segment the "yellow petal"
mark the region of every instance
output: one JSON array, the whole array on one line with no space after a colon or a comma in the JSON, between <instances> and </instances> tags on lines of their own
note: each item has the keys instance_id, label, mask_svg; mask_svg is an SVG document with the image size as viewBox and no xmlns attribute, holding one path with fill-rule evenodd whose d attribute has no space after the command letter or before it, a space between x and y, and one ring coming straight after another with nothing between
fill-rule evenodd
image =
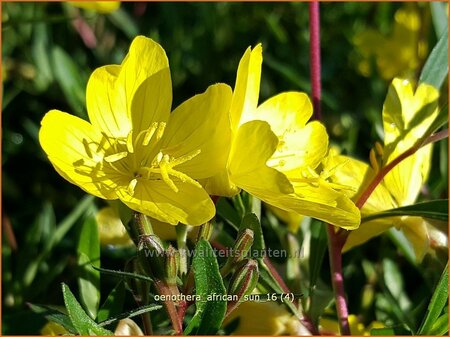
<instances>
[{"instance_id":1,"label":"yellow petal","mask_svg":"<svg viewBox=\"0 0 450 337\"><path fill-rule=\"evenodd\" d=\"M262 59L262 47L259 43L253 50L249 47L244 54L240 61L238 68L231 106L230 116L231 120L231 127L235 131L240 123L241 116L253 111L257 106L259 95Z\"/></svg>"},{"instance_id":2,"label":"yellow petal","mask_svg":"<svg viewBox=\"0 0 450 337\"><path fill-rule=\"evenodd\" d=\"M343 248L343 252L345 252L356 246L360 245L390 229L393 225L393 219L389 218L390 219L380 219L362 223L357 230L351 231Z\"/></svg>"},{"instance_id":3,"label":"yellow petal","mask_svg":"<svg viewBox=\"0 0 450 337\"><path fill-rule=\"evenodd\" d=\"M246 301L242 303L234 310L230 314L224 321L224 326L233 322L234 320L239 319L238 327L231 333L234 335L257 335L264 336L277 335L298 335L300 331L306 331L297 318L289 313L287 310L275 302ZM259 295L263 297L267 295Z\"/></svg>"},{"instance_id":4,"label":"yellow petal","mask_svg":"<svg viewBox=\"0 0 450 337\"><path fill-rule=\"evenodd\" d=\"M57 110L51 110L46 114L41 122L41 128L39 134L39 138L40 144L58 173L70 182L78 186L89 193L104 199L116 199L115 189L118 183L112 181L101 169L92 171L92 167L97 160L101 162L102 158L96 158L94 149L100 149L101 136L89 123L79 118Z\"/></svg>"},{"instance_id":5,"label":"yellow petal","mask_svg":"<svg viewBox=\"0 0 450 337\"><path fill-rule=\"evenodd\" d=\"M165 122L169 119L172 101L172 88L169 67L162 69L151 75L140 84L136 84L138 87L132 99L131 108L131 121L134 138L138 137L140 132L148 129L155 123Z\"/></svg>"},{"instance_id":6,"label":"yellow petal","mask_svg":"<svg viewBox=\"0 0 450 337\"><path fill-rule=\"evenodd\" d=\"M97 12L106 14L111 13L117 10L120 6L121 2L119 1L81 1L77 2L68 2L72 5L81 8L95 11Z\"/></svg>"},{"instance_id":7,"label":"yellow petal","mask_svg":"<svg viewBox=\"0 0 450 337\"><path fill-rule=\"evenodd\" d=\"M195 96L186 101L176 108L171 115L162 140L161 151L175 158L180 158L197 153L193 158L175 166L176 170L184 172L194 179L200 179L210 177L216 174L221 170L225 168L230 148L231 132L228 114L232 95L231 88L223 83L210 86L204 93Z\"/></svg>"},{"instance_id":8,"label":"yellow petal","mask_svg":"<svg viewBox=\"0 0 450 337\"><path fill-rule=\"evenodd\" d=\"M411 244L414 250L417 262L421 262L426 253L430 246L430 240L427 227L427 221L420 217L409 217L402 217L402 230L408 240Z\"/></svg>"},{"instance_id":9,"label":"yellow petal","mask_svg":"<svg viewBox=\"0 0 450 337\"><path fill-rule=\"evenodd\" d=\"M40 330L41 335L46 336L59 336L69 334L69 332L61 325L52 321L47 323L46 323L44 327Z\"/></svg>"},{"instance_id":10,"label":"yellow petal","mask_svg":"<svg viewBox=\"0 0 450 337\"><path fill-rule=\"evenodd\" d=\"M267 100L255 110L249 111L242 115L241 124L251 120L262 120L268 122L272 130L279 139L277 150L273 155L268 165L284 173L297 168L308 166L312 168L316 168L326 154L328 147L328 136L324 126L318 122L313 122L306 124L312 114L312 105L307 95L299 92L286 92L275 96Z\"/></svg>"},{"instance_id":11,"label":"yellow petal","mask_svg":"<svg viewBox=\"0 0 450 337\"><path fill-rule=\"evenodd\" d=\"M267 204L267 206L275 215L277 217L286 223L288 227L289 231L295 234L297 233L303 219L303 216L298 214L298 213L286 211L279 208Z\"/></svg>"},{"instance_id":12,"label":"yellow petal","mask_svg":"<svg viewBox=\"0 0 450 337\"><path fill-rule=\"evenodd\" d=\"M293 192L292 186L286 176L274 169L267 166L266 163L277 147L278 140L271 130L269 125L265 122L261 121L251 121L240 126L237 132L230 155L229 168L230 179L235 185L264 200L261 196L270 195L273 193L280 193L284 194Z\"/></svg>"},{"instance_id":13,"label":"yellow petal","mask_svg":"<svg viewBox=\"0 0 450 337\"><path fill-rule=\"evenodd\" d=\"M212 177L206 179L198 180L201 184L210 195L232 197L240 192L240 188L234 184L231 180L227 169L225 167L217 174Z\"/></svg>"},{"instance_id":14,"label":"yellow petal","mask_svg":"<svg viewBox=\"0 0 450 337\"><path fill-rule=\"evenodd\" d=\"M133 243L130 238L121 220L118 212L115 208L111 207L105 207L98 211L95 217L98 227L99 237L101 244L105 245L109 245L124 246L129 245Z\"/></svg>"},{"instance_id":15,"label":"yellow petal","mask_svg":"<svg viewBox=\"0 0 450 337\"><path fill-rule=\"evenodd\" d=\"M294 184L295 192L290 195L273 193L269 195L257 196L267 203L285 210L312 217L340 227L349 230L357 228L360 223L360 211L348 197L341 193L320 184L317 187L309 184Z\"/></svg>"},{"instance_id":16,"label":"yellow petal","mask_svg":"<svg viewBox=\"0 0 450 337\"><path fill-rule=\"evenodd\" d=\"M129 51L121 65L114 65L102 67L95 70L88 81L86 97L89 118L93 126L115 137L126 137L132 127L138 131L148 128L153 120L167 120L169 113L167 107L171 101L171 82L168 73L168 62L166 54L160 45L151 39L139 36L133 40ZM148 99L151 109L149 114L142 104L143 99ZM140 95L132 110L132 102L138 88L140 91ZM158 107L161 98L163 107ZM153 80L146 80L154 75ZM141 84L146 87L140 89ZM154 116L158 112L161 116ZM161 81L156 85L157 80ZM151 94L151 90L156 91Z\"/></svg>"},{"instance_id":17,"label":"yellow petal","mask_svg":"<svg viewBox=\"0 0 450 337\"><path fill-rule=\"evenodd\" d=\"M120 199L129 207L134 210L152 217L160 221L174 225L180 222L188 225L197 226L202 224L211 219L215 213L215 208L213 203L208 194L201 188L189 182L185 182L174 180L174 183L179 190L176 192L162 180L148 180L140 178L135 186L133 195L130 194L126 187L120 188L117 192Z\"/></svg>"},{"instance_id":18,"label":"yellow petal","mask_svg":"<svg viewBox=\"0 0 450 337\"><path fill-rule=\"evenodd\" d=\"M163 222L153 218L150 218L151 223L154 233L162 240L169 241L176 240L177 238L176 230L176 226ZM197 238L200 227L198 226L187 226L187 230L188 232L187 237L193 241Z\"/></svg>"},{"instance_id":19,"label":"yellow petal","mask_svg":"<svg viewBox=\"0 0 450 337\"><path fill-rule=\"evenodd\" d=\"M383 124L385 135L384 145L387 156L394 151L398 147L397 143L401 140L403 141L400 151L404 151L410 148L425 132L435 119L438 113L437 109L439 94L437 90L432 86L424 83L420 84L415 93L413 91L412 83L407 80L395 78L389 88L383 107Z\"/></svg>"}]
</instances>

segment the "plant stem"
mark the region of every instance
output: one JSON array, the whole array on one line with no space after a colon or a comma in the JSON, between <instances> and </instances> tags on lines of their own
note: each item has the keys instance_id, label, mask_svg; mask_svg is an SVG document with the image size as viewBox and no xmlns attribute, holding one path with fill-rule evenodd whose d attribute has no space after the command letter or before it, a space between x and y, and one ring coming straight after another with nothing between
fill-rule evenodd
<instances>
[{"instance_id":1,"label":"plant stem","mask_svg":"<svg viewBox=\"0 0 450 337\"><path fill-rule=\"evenodd\" d=\"M406 151L401 154L392 161L387 165L382 168L377 174L356 202L356 206L361 209L370 196L378 185L390 171L402 161L416 152L422 147L434 142L441 140L448 137L448 128L432 135L426 139L423 143L412 147Z\"/></svg>"},{"instance_id":2,"label":"plant stem","mask_svg":"<svg viewBox=\"0 0 450 337\"><path fill-rule=\"evenodd\" d=\"M328 240L328 247L330 259L330 265L332 277L333 290L334 290L336 306L340 328L343 335L350 335L348 316L348 312L344 288L342 268L342 245L332 225L327 224ZM311 83L314 112L314 118L321 120L321 109L320 105L321 95L321 77L320 54L320 27L319 4L316 0L309 3L310 33L310 53L311 75Z\"/></svg>"},{"instance_id":3,"label":"plant stem","mask_svg":"<svg viewBox=\"0 0 450 337\"><path fill-rule=\"evenodd\" d=\"M318 1L314 1L309 3L309 12L310 46L310 62L311 68L310 72L311 78L312 98L314 110L314 118L320 121L321 117L321 106L320 102L321 98L321 68L320 45L320 28L319 5Z\"/></svg>"},{"instance_id":4,"label":"plant stem","mask_svg":"<svg viewBox=\"0 0 450 337\"><path fill-rule=\"evenodd\" d=\"M344 284L342 269L342 252L343 242L335 231L334 226L327 224L327 228L329 249L329 255L331 271L332 284L335 295L336 307L342 335L350 335L350 331L348 319L348 311L345 297Z\"/></svg>"}]
</instances>

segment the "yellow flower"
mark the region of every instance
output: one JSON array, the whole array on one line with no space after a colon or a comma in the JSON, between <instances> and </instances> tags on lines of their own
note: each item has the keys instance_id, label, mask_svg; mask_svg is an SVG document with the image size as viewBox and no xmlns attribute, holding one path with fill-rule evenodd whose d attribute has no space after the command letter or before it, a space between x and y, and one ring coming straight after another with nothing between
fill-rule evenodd
<instances>
[{"instance_id":1,"label":"yellow flower","mask_svg":"<svg viewBox=\"0 0 450 337\"><path fill-rule=\"evenodd\" d=\"M385 133L384 148L378 147L379 155L384 166L409 149L421 138L437 116L438 91L432 86L425 84L421 84L414 93L411 82L400 79L394 79L389 89L383 108L383 123ZM361 210L363 216L382 211L412 204L416 201L421 188L428 178L432 148L431 144L422 148L413 155L404 160L390 171L376 188ZM365 222L356 230L351 232L344 247L344 252L393 227L401 229L414 248L417 260L421 261L429 245L429 238L426 220L419 217L404 216L398 217L386 218ZM381 164L377 163L375 156L372 156L372 168L360 161L343 156L334 156L328 165L333 165L338 168L333 178L335 182L352 186L360 191L355 195L350 195L356 199L377 173L373 167L377 168Z\"/></svg>"},{"instance_id":2,"label":"yellow flower","mask_svg":"<svg viewBox=\"0 0 450 337\"><path fill-rule=\"evenodd\" d=\"M391 36L387 37L372 29L365 30L354 37L354 43L358 49L361 55L361 59L358 64L358 70L363 76L371 76L371 57L375 59L376 65L381 76L386 80L390 80L396 76L409 77L413 77L417 69L421 64L427 53L427 44L425 40L420 38L420 34L421 20L419 11L414 5L409 5L396 11L394 18L394 27Z\"/></svg>"},{"instance_id":3,"label":"yellow flower","mask_svg":"<svg viewBox=\"0 0 450 337\"><path fill-rule=\"evenodd\" d=\"M297 233L303 219L303 216L295 212L286 211L279 208L270 205L266 205L274 215L284 222L285 222L290 232L295 233L293 234Z\"/></svg>"},{"instance_id":4,"label":"yellow flower","mask_svg":"<svg viewBox=\"0 0 450 337\"><path fill-rule=\"evenodd\" d=\"M112 207L105 207L98 211L95 217L98 226L98 230L100 242L103 245L125 246L132 245L133 243L128 234L125 227L122 222L116 209Z\"/></svg>"},{"instance_id":5,"label":"yellow flower","mask_svg":"<svg viewBox=\"0 0 450 337\"><path fill-rule=\"evenodd\" d=\"M364 324L360 323L356 315L349 315L348 318L350 330L351 335L362 336L371 336L371 330L374 329L384 328L386 326L380 322L376 321L371 322L369 326L366 327ZM339 335L339 323L336 321L331 319L320 317L319 324L320 332L325 335Z\"/></svg>"},{"instance_id":6,"label":"yellow flower","mask_svg":"<svg viewBox=\"0 0 450 337\"><path fill-rule=\"evenodd\" d=\"M231 89L223 84L211 85L205 93L197 95L186 101L170 113L172 97L170 72L167 57L162 47L151 39L140 36L133 40L128 54L121 65L109 65L96 69L89 79L86 97L89 122L57 110L51 110L43 118L39 135L41 145L56 170L67 180L91 194L107 200L119 199L130 208L164 222L175 224L179 222L191 225L199 225L211 219L216 211L209 196L196 179L202 179L215 174L225 165L226 157L222 150L225 141L216 127L226 120L231 98Z\"/></svg>"},{"instance_id":7,"label":"yellow flower","mask_svg":"<svg viewBox=\"0 0 450 337\"><path fill-rule=\"evenodd\" d=\"M61 325L52 321L51 321L47 323L46 323L44 327L40 330L41 335L46 336L57 336L66 335L70 333Z\"/></svg>"},{"instance_id":8,"label":"yellow flower","mask_svg":"<svg viewBox=\"0 0 450 337\"><path fill-rule=\"evenodd\" d=\"M73 5L73 6L89 10L92 10L101 13L106 14L111 13L119 9L121 2L119 1L81 1L79 2L69 2L69 4Z\"/></svg>"},{"instance_id":9,"label":"yellow flower","mask_svg":"<svg viewBox=\"0 0 450 337\"><path fill-rule=\"evenodd\" d=\"M312 335L300 322L297 318L286 310L283 306L273 302L246 301L242 303L234 310L230 314L224 321L223 325L225 326L229 324L233 325L233 320L240 319L237 328L230 334L235 335L278 335L292 335L296 336L301 335Z\"/></svg>"},{"instance_id":10,"label":"yellow flower","mask_svg":"<svg viewBox=\"0 0 450 337\"><path fill-rule=\"evenodd\" d=\"M333 189L326 174L320 170L320 164L328 149L328 136L324 126L316 121L308 122L312 114L312 106L306 94L298 92L287 92L274 96L258 106L258 101L262 59L262 48L260 44L252 50L248 48L240 61L230 110L231 132L227 133L230 138L230 147L227 167L219 175L202 182L210 194L230 196L238 193L241 188L271 205L284 210L316 218L350 230L358 227L360 219L359 209L345 195Z\"/></svg>"}]
</instances>

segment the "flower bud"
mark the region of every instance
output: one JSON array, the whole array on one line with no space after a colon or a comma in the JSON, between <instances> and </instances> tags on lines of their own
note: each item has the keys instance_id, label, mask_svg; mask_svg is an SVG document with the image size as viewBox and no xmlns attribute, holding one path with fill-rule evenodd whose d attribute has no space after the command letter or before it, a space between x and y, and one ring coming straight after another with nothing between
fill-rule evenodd
<instances>
[{"instance_id":1,"label":"flower bud","mask_svg":"<svg viewBox=\"0 0 450 337\"><path fill-rule=\"evenodd\" d=\"M238 237L235 242L232 254L228 259L229 259L230 263L235 264L241 261L245 258L253 243L254 239L254 232L250 229L246 228L248 229L246 229L239 233Z\"/></svg>"},{"instance_id":2,"label":"flower bud","mask_svg":"<svg viewBox=\"0 0 450 337\"><path fill-rule=\"evenodd\" d=\"M243 301L245 296L250 294L254 289L258 283L259 275L258 264L256 260L250 259L246 259L240 263L232 277L229 284L228 291L228 295L237 295L238 301L229 301L227 309L227 313L231 312L234 309Z\"/></svg>"},{"instance_id":3,"label":"flower bud","mask_svg":"<svg viewBox=\"0 0 450 337\"><path fill-rule=\"evenodd\" d=\"M180 258L179 253L174 247L170 246L169 247L165 253L165 263L166 277L166 281L168 285L176 285L177 276L179 267L179 262Z\"/></svg>"},{"instance_id":4,"label":"flower bud","mask_svg":"<svg viewBox=\"0 0 450 337\"><path fill-rule=\"evenodd\" d=\"M163 279L165 274L165 270L164 265L165 261L164 256L165 252L161 240L157 236L153 235L143 235L139 237L138 250L138 257L143 270L146 274L156 279Z\"/></svg>"}]
</instances>

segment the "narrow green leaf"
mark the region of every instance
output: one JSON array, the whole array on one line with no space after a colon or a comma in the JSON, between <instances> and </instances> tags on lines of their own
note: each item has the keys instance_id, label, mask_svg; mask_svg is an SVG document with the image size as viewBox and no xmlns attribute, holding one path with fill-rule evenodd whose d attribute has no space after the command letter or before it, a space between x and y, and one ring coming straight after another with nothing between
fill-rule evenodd
<instances>
[{"instance_id":1,"label":"narrow green leaf","mask_svg":"<svg viewBox=\"0 0 450 337\"><path fill-rule=\"evenodd\" d=\"M221 217L237 231L241 222L241 218L237 211L232 207L227 199L228 198L220 198L217 203L216 206L217 214Z\"/></svg>"},{"instance_id":2,"label":"narrow green leaf","mask_svg":"<svg viewBox=\"0 0 450 337\"><path fill-rule=\"evenodd\" d=\"M381 218L391 217L398 216L415 216L422 217L435 220L444 221L448 221L448 199L444 199L442 200L436 200L419 203L409 206L402 207L394 209L372 214L361 219L361 223Z\"/></svg>"},{"instance_id":3,"label":"narrow green leaf","mask_svg":"<svg viewBox=\"0 0 450 337\"><path fill-rule=\"evenodd\" d=\"M372 328L370 332L371 336L390 336L403 335L401 336L411 335L410 331L402 327L390 327L386 328L383 328L373 329Z\"/></svg>"},{"instance_id":4,"label":"narrow green leaf","mask_svg":"<svg viewBox=\"0 0 450 337\"><path fill-rule=\"evenodd\" d=\"M149 282L154 282L152 281L154 280L149 277L144 275L126 272L123 271L113 270L102 268L92 267L95 269L101 272L102 273L118 277L125 278L131 278L138 279Z\"/></svg>"},{"instance_id":5,"label":"narrow green leaf","mask_svg":"<svg viewBox=\"0 0 450 337\"><path fill-rule=\"evenodd\" d=\"M106 326L114 323L120 320L125 318L129 318L144 314L144 313L158 310L162 308L162 305L151 304L149 305L143 306L124 313L118 315L114 317L108 319L97 324L100 326Z\"/></svg>"},{"instance_id":6,"label":"narrow green leaf","mask_svg":"<svg viewBox=\"0 0 450 337\"><path fill-rule=\"evenodd\" d=\"M447 14L446 3L444 2L432 1L431 3L430 1L430 6L432 17L433 23L435 30L437 38L439 38L445 31L446 27L448 27L448 18Z\"/></svg>"},{"instance_id":7,"label":"narrow green leaf","mask_svg":"<svg viewBox=\"0 0 450 337\"><path fill-rule=\"evenodd\" d=\"M448 313L448 306L447 308L447 312L436 320L430 330L429 335L433 336L437 335L435 336L447 335L449 330L448 325L449 320Z\"/></svg>"},{"instance_id":8,"label":"narrow green leaf","mask_svg":"<svg viewBox=\"0 0 450 337\"><path fill-rule=\"evenodd\" d=\"M207 240L201 239L197 244L192 264L194 275L196 291L196 295L200 296L201 300L196 302L196 312L183 333L186 335L211 335L216 333L221 326L225 316L227 304L226 301L216 301L207 297L216 294L214 295L222 296L226 294L226 290L221 276L219 271L219 267L213 250Z\"/></svg>"},{"instance_id":9,"label":"narrow green leaf","mask_svg":"<svg viewBox=\"0 0 450 337\"><path fill-rule=\"evenodd\" d=\"M448 71L448 26L446 26L444 31L437 43L431 52L425 64L419 79L419 83L425 83L429 84L433 86L439 90L444 81L447 77Z\"/></svg>"},{"instance_id":10,"label":"narrow green leaf","mask_svg":"<svg viewBox=\"0 0 450 337\"><path fill-rule=\"evenodd\" d=\"M61 88L66 99L74 113L81 117L87 117L84 111L85 101L85 79L82 77L81 72L76 63L73 61L71 56L59 46L55 46L51 51L52 66L54 73L54 75Z\"/></svg>"},{"instance_id":11,"label":"narrow green leaf","mask_svg":"<svg viewBox=\"0 0 450 337\"><path fill-rule=\"evenodd\" d=\"M125 299L125 287L123 282L121 281L111 292L103 304L99 309L97 317L97 321L104 321L111 317L119 314L122 310Z\"/></svg>"},{"instance_id":12,"label":"narrow green leaf","mask_svg":"<svg viewBox=\"0 0 450 337\"><path fill-rule=\"evenodd\" d=\"M80 294L80 299L83 306L92 319L96 319L98 307L100 302L100 273L98 270L91 268L91 265L95 267L100 267L100 245L97 224L95 219L93 216L89 216L84 222L81 231L78 244L78 261L80 268L80 275L78 279Z\"/></svg>"},{"instance_id":13,"label":"narrow green leaf","mask_svg":"<svg viewBox=\"0 0 450 337\"><path fill-rule=\"evenodd\" d=\"M128 38L134 38L139 32L139 30L136 24L136 21L130 17L128 13L124 10L124 9L120 8L119 9L109 14L108 17L116 27L123 31Z\"/></svg>"},{"instance_id":14,"label":"narrow green leaf","mask_svg":"<svg viewBox=\"0 0 450 337\"><path fill-rule=\"evenodd\" d=\"M59 324L65 328L69 332L74 334L78 332L74 327L68 315L50 306L44 305L40 305L28 303L28 307L35 313L43 315L47 320L52 321Z\"/></svg>"},{"instance_id":15,"label":"narrow green leaf","mask_svg":"<svg viewBox=\"0 0 450 337\"><path fill-rule=\"evenodd\" d=\"M324 257L327 250L327 238L326 225L316 220L313 220L310 227L311 232L310 247L309 265L310 277L310 287L313 288L316 286L317 279L319 275Z\"/></svg>"},{"instance_id":16,"label":"narrow green leaf","mask_svg":"<svg viewBox=\"0 0 450 337\"><path fill-rule=\"evenodd\" d=\"M448 262L445 268L439 281L435 291L432 297L425 316L423 321L418 331L418 335L430 335L432 327L440 316L443 309L448 303Z\"/></svg>"},{"instance_id":17,"label":"narrow green leaf","mask_svg":"<svg viewBox=\"0 0 450 337\"><path fill-rule=\"evenodd\" d=\"M112 335L114 333L100 326L91 319L85 312L70 290L68 286L63 283L62 287L64 299L65 304L68 314L73 325L80 335L90 335L93 334L105 336Z\"/></svg>"}]
</instances>

